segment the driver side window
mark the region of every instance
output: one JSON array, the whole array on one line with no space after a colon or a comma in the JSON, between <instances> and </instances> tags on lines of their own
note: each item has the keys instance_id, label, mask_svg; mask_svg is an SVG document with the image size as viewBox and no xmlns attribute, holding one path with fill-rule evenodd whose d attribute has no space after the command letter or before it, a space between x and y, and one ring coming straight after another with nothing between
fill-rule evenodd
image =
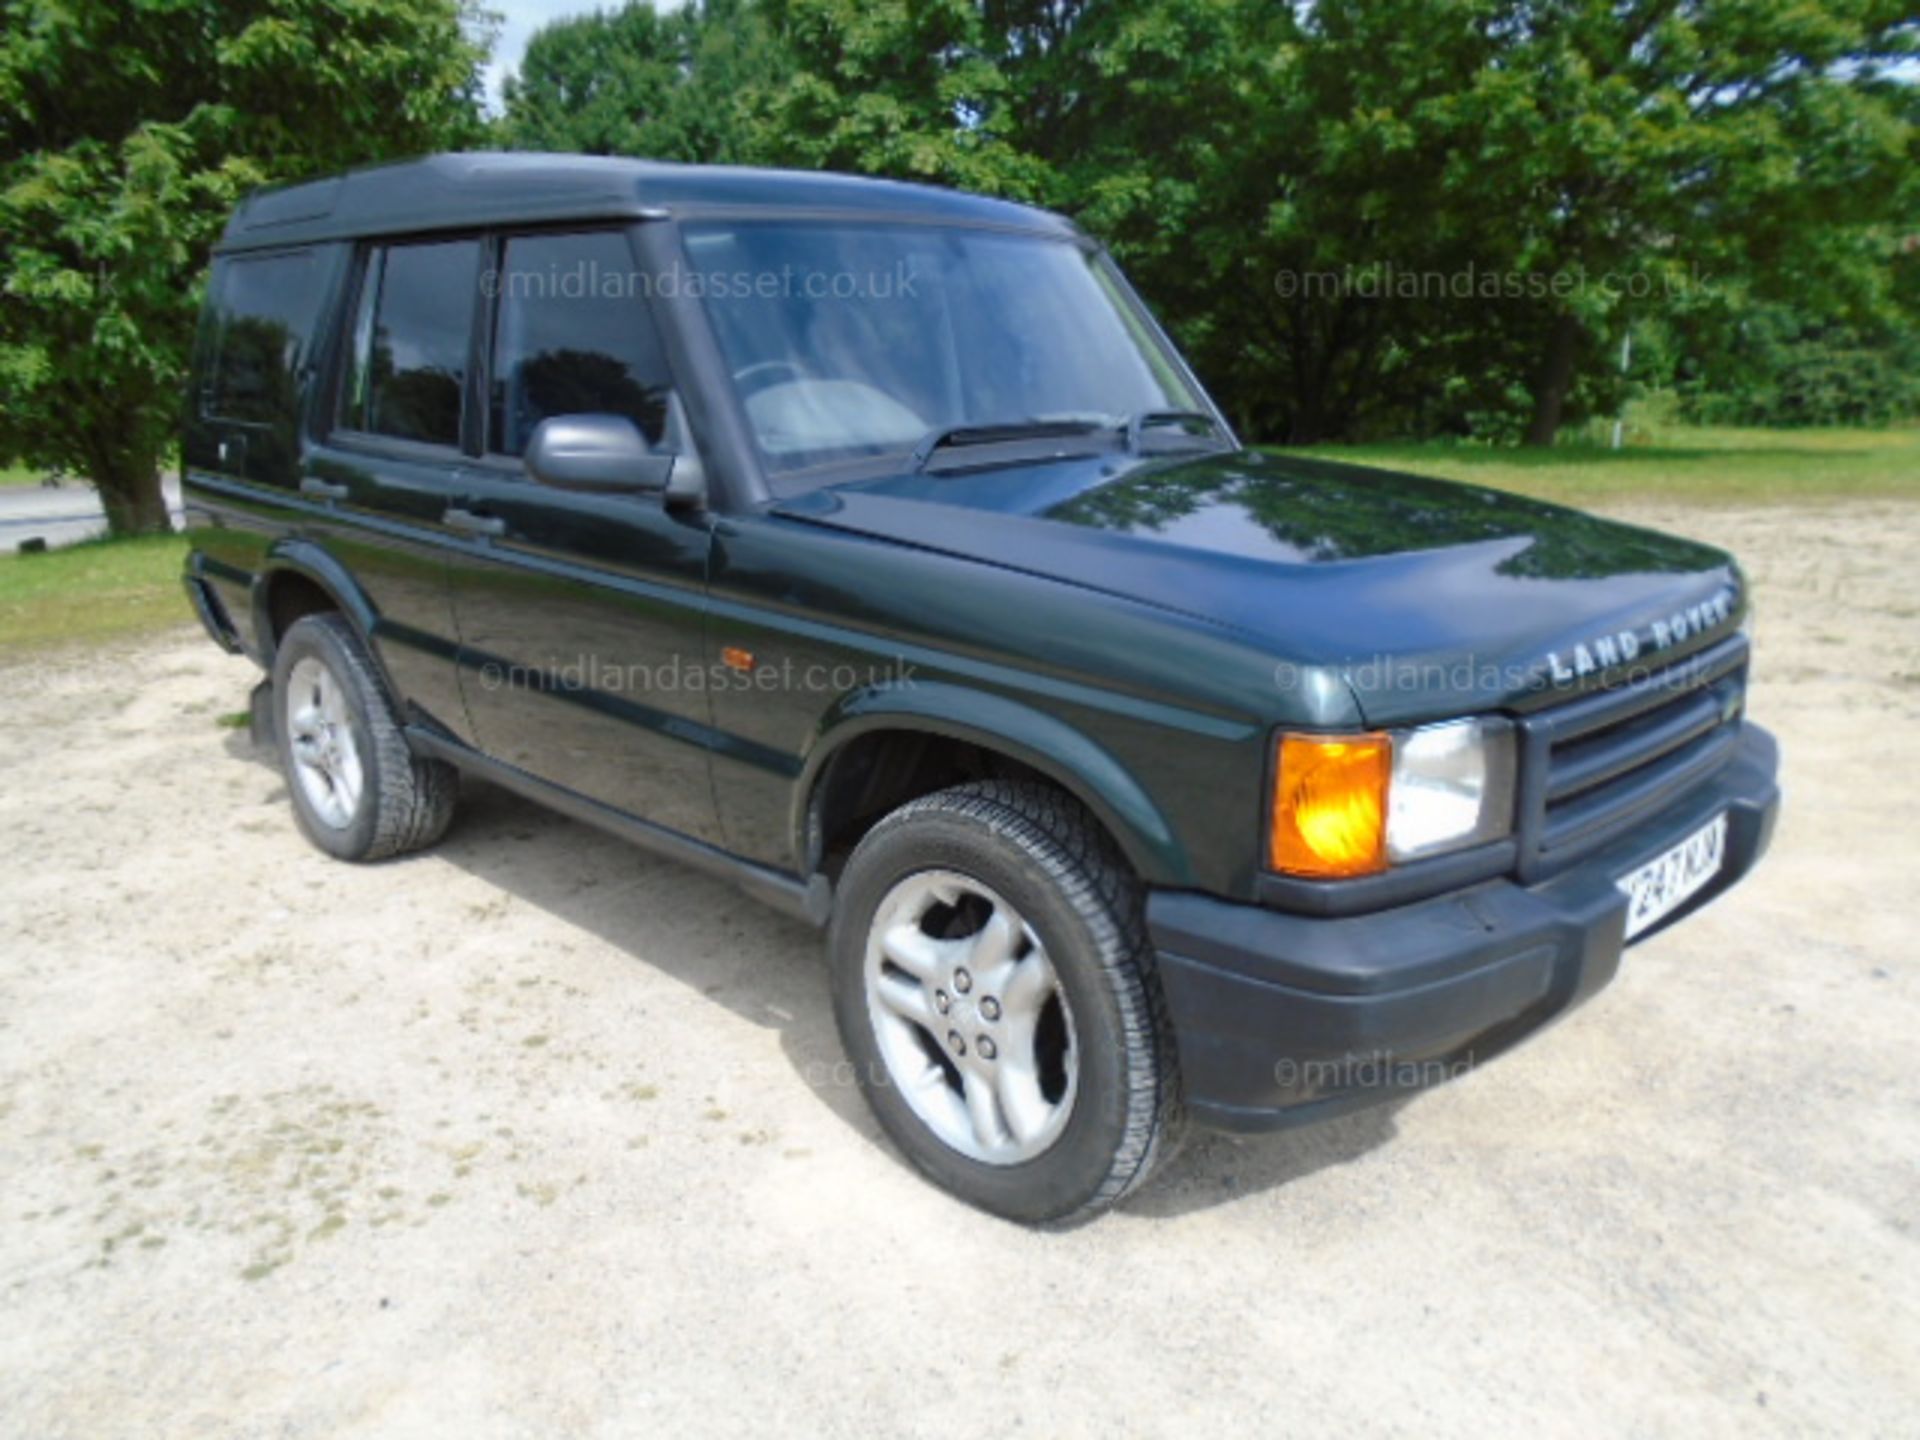
<instances>
[{"instance_id":1,"label":"driver side window","mask_svg":"<svg viewBox=\"0 0 1920 1440\"><path fill-rule=\"evenodd\" d=\"M489 375L488 451L520 457L539 422L555 415L614 414L631 420L654 448L665 439L670 375L627 236L617 230L565 234L533 234L507 237L494 291L497 307Z\"/></svg>"}]
</instances>

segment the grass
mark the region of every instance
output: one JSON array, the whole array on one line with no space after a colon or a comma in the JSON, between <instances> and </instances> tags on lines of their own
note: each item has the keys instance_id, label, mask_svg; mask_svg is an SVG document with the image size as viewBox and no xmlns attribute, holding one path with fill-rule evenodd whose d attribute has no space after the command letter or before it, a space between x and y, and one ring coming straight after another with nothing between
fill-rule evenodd
<instances>
[{"instance_id":1,"label":"grass","mask_svg":"<svg viewBox=\"0 0 1920 1440\"><path fill-rule=\"evenodd\" d=\"M193 616L179 580L188 543L182 536L160 536L126 540L99 540L36 555L0 557L0 655L65 641L105 639L190 622Z\"/></svg>"},{"instance_id":2,"label":"grass","mask_svg":"<svg viewBox=\"0 0 1920 1440\"><path fill-rule=\"evenodd\" d=\"M1472 482L1574 505L1653 500L1677 503L1756 504L1854 499L1920 499L1920 428L1775 430L1636 425L1625 448L1617 451L1591 443L1564 443L1548 449L1497 448L1460 441L1315 447L1304 452L1325 458Z\"/></svg>"},{"instance_id":3,"label":"grass","mask_svg":"<svg viewBox=\"0 0 1920 1440\"><path fill-rule=\"evenodd\" d=\"M0 488L38 485L46 473L45 468L21 466L0 466Z\"/></svg>"}]
</instances>

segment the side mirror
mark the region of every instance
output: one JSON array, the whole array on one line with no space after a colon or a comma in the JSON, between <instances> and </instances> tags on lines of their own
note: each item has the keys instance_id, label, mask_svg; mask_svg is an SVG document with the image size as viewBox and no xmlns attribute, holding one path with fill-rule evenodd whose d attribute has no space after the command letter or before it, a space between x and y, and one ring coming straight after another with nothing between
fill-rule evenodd
<instances>
[{"instance_id":1,"label":"side mirror","mask_svg":"<svg viewBox=\"0 0 1920 1440\"><path fill-rule=\"evenodd\" d=\"M591 413L549 417L537 425L527 445L523 460L530 474L541 484L570 491L610 495L667 491L676 457L652 452L638 427L624 416Z\"/></svg>"}]
</instances>

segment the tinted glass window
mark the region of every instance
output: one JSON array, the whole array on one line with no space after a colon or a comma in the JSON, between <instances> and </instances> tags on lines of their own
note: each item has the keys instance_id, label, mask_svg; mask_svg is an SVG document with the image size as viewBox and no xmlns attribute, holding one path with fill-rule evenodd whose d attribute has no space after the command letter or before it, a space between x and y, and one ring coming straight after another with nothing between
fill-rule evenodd
<instances>
[{"instance_id":1,"label":"tinted glass window","mask_svg":"<svg viewBox=\"0 0 1920 1440\"><path fill-rule=\"evenodd\" d=\"M498 313L491 374L489 448L498 454L521 455L536 425L550 416L604 412L628 417L656 445L662 439L669 377L626 236L616 232L512 237L506 243L503 270L497 278Z\"/></svg>"},{"instance_id":2,"label":"tinted glass window","mask_svg":"<svg viewBox=\"0 0 1920 1440\"><path fill-rule=\"evenodd\" d=\"M211 417L254 423L291 421L296 406L299 369L306 353L318 304L316 269L308 252L224 260L216 277L213 362L202 408Z\"/></svg>"},{"instance_id":3,"label":"tinted glass window","mask_svg":"<svg viewBox=\"0 0 1920 1440\"><path fill-rule=\"evenodd\" d=\"M1099 259L1064 239L914 225L745 222L688 226L686 245L743 407L770 469L775 473L909 449L930 435L952 428L1057 419L1118 428L1140 411L1197 410L1205 404Z\"/></svg>"},{"instance_id":4,"label":"tinted glass window","mask_svg":"<svg viewBox=\"0 0 1920 1440\"><path fill-rule=\"evenodd\" d=\"M458 445L472 310L478 270L478 241L464 240L397 246L376 250L369 256L355 317L351 357L342 398L341 423L349 428L408 440L449 445Z\"/></svg>"}]
</instances>

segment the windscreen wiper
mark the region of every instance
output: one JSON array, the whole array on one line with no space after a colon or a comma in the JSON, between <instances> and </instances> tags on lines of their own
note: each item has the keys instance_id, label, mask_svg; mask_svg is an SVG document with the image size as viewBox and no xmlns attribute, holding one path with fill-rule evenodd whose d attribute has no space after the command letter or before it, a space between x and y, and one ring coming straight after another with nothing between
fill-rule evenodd
<instances>
[{"instance_id":1,"label":"windscreen wiper","mask_svg":"<svg viewBox=\"0 0 1920 1440\"><path fill-rule=\"evenodd\" d=\"M1183 409L1150 409L1136 412L1127 418L1120 427L1128 452L1134 454L1141 454L1146 432L1151 427L1199 422L1207 426L1221 443L1227 443L1228 435L1223 423L1212 413Z\"/></svg>"},{"instance_id":2,"label":"windscreen wiper","mask_svg":"<svg viewBox=\"0 0 1920 1440\"><path fill-rule=\"evenodd\" d=\"M1032 419L1028 420L970 424L936 429L928 433L915 448L912 455L913 469L923 471L937 450L1036 439L1062 438L1097 434L1107 428L1101 421L1090 419Z\"/></svg>"}]
</instances>

